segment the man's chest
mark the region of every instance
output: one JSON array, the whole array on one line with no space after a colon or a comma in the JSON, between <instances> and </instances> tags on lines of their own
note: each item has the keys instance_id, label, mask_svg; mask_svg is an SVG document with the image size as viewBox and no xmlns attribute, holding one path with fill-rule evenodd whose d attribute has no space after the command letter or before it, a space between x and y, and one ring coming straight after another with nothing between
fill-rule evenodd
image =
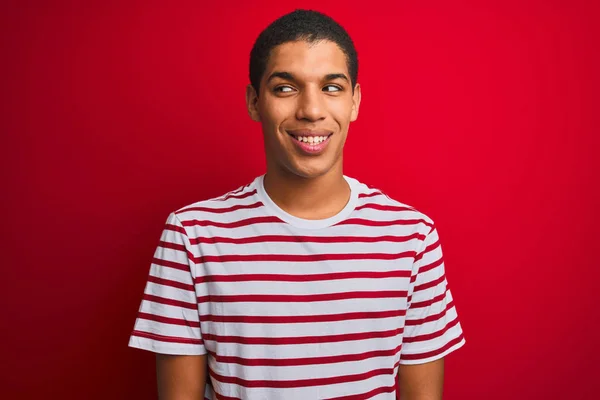
<instances>
[{"instance_id":1,"label":"man's chest","mask_svg":"<svg viewBox=\"0 0 600 400\"><path fill-rule=\"evenodd\" d=\"M413 244L381 241L348 241L337 236L337 241L329 242L322 238L313 239L302 237L286 242L276 241L277 237L263 237L263 241L249 245L222 243L202 247L203 262L197 265L196 289L203 335L209 349L219 343L227 343L231 346L304 344L304 351L312 352L311 347L326 345L336 354L335 347L375 338L380 349L382 340L397 343L400 337L407 306L407 298L414 256ZM370 348L368 340L362 344Z\"/></svg>"}]
</instances>

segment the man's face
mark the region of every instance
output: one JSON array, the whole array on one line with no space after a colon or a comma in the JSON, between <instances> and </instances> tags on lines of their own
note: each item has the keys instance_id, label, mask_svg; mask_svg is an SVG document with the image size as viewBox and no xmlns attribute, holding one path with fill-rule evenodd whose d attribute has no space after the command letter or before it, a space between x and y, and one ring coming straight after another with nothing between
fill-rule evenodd
<instances>
[{"instance_id":1,"label":"man's face","mask_svg":"<svg viewBox=\"0 0 600 400\"><path fill-rule=\"evenodd\" d=\"M263 131L268 168L277 168L284 173L288 173L307 178L314 178L325 174L334 167L341 167L343 147L346 139L350 122L357 119L360 100L360 87L357 83L353 94L345 54L334 42L326 41L310 44L304 41L283 43L273 49L260 85L260 92L257 98L252 85L248 85L246 97L249 113L254 120L261 122Z\"/></svg>"}]
</instances>

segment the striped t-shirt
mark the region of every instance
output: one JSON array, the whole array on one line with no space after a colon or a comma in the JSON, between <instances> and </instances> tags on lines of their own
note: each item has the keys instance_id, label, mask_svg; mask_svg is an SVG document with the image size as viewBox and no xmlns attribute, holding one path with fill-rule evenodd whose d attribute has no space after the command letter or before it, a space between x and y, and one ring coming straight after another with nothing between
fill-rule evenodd
<instances>
[{"instance_id":1,"label":"striped t-shirt","mask_svg":"<svg viewBox=\"0 0 600 400\"><path fill-rule=\"evenodd\" d=\"M417 364L436 360L463 346L465 341L448 284L437 228L428 216L351 177L344 176L351 189L350 201L340 212L331 218L315 220L297 218L284 211L271 200L264 189L262 174L247 185L222 196L185 206L169 215L153 259L129 346L165 354L194 355L208 354L208 376L205 397L209 399L396 399L398 364Z\"/></svg>"}]
</instances>

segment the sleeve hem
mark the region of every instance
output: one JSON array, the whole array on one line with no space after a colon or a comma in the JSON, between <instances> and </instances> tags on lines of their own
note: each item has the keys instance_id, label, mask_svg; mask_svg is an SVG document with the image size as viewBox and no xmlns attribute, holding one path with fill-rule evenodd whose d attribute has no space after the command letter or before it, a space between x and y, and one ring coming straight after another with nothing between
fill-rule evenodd
<instances>
[{"instance_id":1,"label":"sleeve hem","mask_svg":"<svg viewBox=\"0 0 600 400\"><path fill-rule=\"evenodd\" d=\"M401 355L399 363L402 365L416 365L434 361L444 357L454 351L459 349L466 343L466 339L463 337L460 341L442 352L433 356L428 357L419 359L409 360L403 360Z\"/></svg>"},{"instance_id":2,"label":"sleeve hem","mask_svg":"<svg viewBox=\"0 0 600 400\"><path fill-rule=\"evenodd\" d=\"M151 339L134 336L131 336L128 345L130 347L162 354L179 355L205 355L207 352L204 346L190 345L183 344L179 345L167 344L161 343Z\"/></svg>"}]
</instances>

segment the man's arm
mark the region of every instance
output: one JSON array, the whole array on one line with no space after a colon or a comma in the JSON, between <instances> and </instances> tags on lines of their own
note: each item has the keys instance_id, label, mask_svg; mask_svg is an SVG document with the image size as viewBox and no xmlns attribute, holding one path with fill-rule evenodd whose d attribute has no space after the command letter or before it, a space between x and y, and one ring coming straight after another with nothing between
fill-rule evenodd
<instances>
[{"instance_id":1,"label":"man's arm","mask_svg":"<svg viewBox=\"0 0 600 400\"><path fill-rule=\"evenodd\" d=\"M159 400L203 400L207 376L207 359L206 355L178 355L156 354L156 364L158 395Z\"/></svg>"},{"instance_id":2,"label":"man's arm","mask_svg":"<svg viewBox=\"0 0 600 400\"><path fill-rule=\"evenodd\" d=\"M399 364L399 374L400 396L401 400L442 400L444 376L444 357L440 359L430 362L412 365Z\"/></svg>"}]
</instances>

